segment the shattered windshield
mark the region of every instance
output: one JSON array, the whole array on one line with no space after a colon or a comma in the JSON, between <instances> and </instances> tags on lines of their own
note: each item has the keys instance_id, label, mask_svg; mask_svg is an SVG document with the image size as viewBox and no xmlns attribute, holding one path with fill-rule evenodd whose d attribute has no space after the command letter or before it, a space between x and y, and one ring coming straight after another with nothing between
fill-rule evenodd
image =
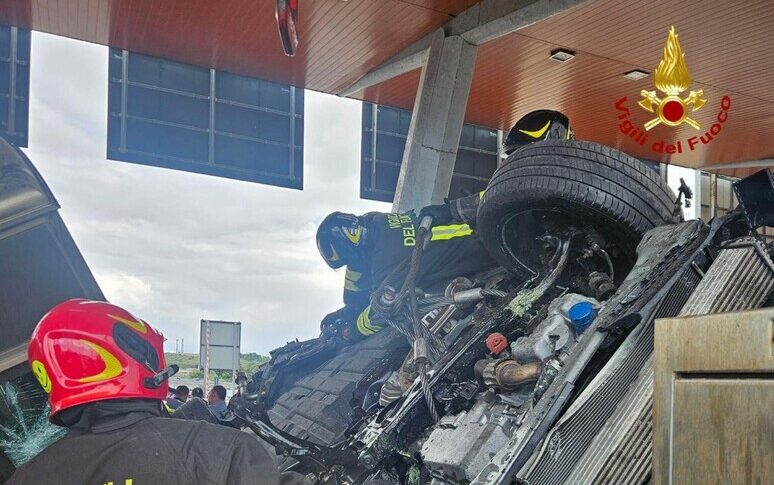
<instances>
[{"instance_id":1,"label":"shattered windshield","mask_svg":"<svg viewBox=\"0 0 774 485\"><path fill-rule=\"evenodd\" d=\"M66 429L50 424L47 418L49 409L45 393L39 387L30 374L16 379L0 383L0 447L16 468L28 461L49 445L65 435Z\"/></svg>"}]
</instances>

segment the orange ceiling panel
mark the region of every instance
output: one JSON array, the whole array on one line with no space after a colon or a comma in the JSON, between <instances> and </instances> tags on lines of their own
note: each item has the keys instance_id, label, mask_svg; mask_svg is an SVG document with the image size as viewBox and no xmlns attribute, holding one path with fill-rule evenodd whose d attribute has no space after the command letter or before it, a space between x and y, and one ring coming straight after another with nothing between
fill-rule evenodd
<instances>
[{"instance_id":1,"label":"orange ceiling panel","mask_svg":"<svg viewBox=\"0 0 774 485\"><path fill-rule=\"evenodd\" d=\"M590 2L482 46L479 51L467 112L471 121L507 129L523 114L533 109L550 108L562 110L568 114L579 138L592 140L619 148L636 156L693 167L704 167L736 161L774 158L774 50L770 49L774 28L774 8L769 1L666 1L599 0ZM626 96L631 122L638 127L655 116L638 107L641 89L654 90L652 75L638 82L625 79L622 74L636 67L653 73L661 58L669 25L675 25L693 83L690 89L703 89L708 103L690 116L702 126L699 131L685 124L675 128L657 126L647 133L647 141L641 144L621 133L615 102ZM724 95L732 99L726 121L720 125L721 131L704 145L700 137L716 123ZM576 58L563 64L548 59L550 51L559 47L575 51ZM682 153L670 154L656 149L679 142ZM748 174L758 169L743 169Z\"/></svg>"},{"instance_id":2,"label":"orange ceiling panel","mask_svg":"<svg viewBox=\"0 0 774 485\"><path fill-rule=\"evenodd\" d=\"M661 57L668 27L675 25L691 73L696 81L774 102L774 54L772 50L774 30L774 4L769 0L688 0L677 2L670 0L652 0L645 2L633 0L599 0L583 4L577 9L568 11L521 30L519 34L546 41L556 45L567 46L602 57L652 70L656 67Z\"/></svg>"},{"instance_id":3,"label":"orange ceiling panel","mask_svg":"<svg viewBox=\"0 0 774 485\"><path fill-rule=\"evenodd\" d=\"M366 89L363 92L355 94L358 98L370 101L375 103L409 110L413 108L417 88L419 84L421 73L421 69L415 69L384 82Z\"/></svg>"},{"instance_id":4,"label":"orange ceiling panel","mask_svg":"<svg viewBox=\"0 0 774 485\"><path fill-rule=\"evenodd\" d=\"M597 0L587 2L578 7L481 46L479 50L466 115L466 121L508 130L522 114L535 109L550 108L566 112L573 123L577 136L616 147L639 157L705 169L714 164L774 158L774 49L770 48L774 30L774 8L768 0L740 2L690 0L678 3L665 0L646 2L631 0ZM641 145L620 132L615 103L626 95L630 121L639 127L654 116L637 106L641 89L654 90L652 75L638 82L625 79L622 74L636 68L652 73L661 58L669 25L675 25L694 82L690 89L703 89L708 103L692 115L701 126L699 131L685 124L675 128L657 126L647 133L647 140ZM417 71L391 80L357 94L360 98L411 109L420 76ZM732 103L719 134L705 145L700 137L715 124L723 96L729 96ZM559 47L575 51L576 58L564 64L549 59L550 52ZM738 176L752 173L760 168L724 169L722 174ZM666 153L667 145L678 145L682 153Z\"/></svg>"},{"instance_id":5,"label":"orange ceiling panel","mask_svg":"<svg viewBox=\"0 0 774 485\"><path fill-rule=\"evenodd\" d=\"M275 21L274 0L6 0L0 3L0 22L189 63L206 66L304 87L325 92L334 92L355 81L409 44L449 21L453 15L475 4L476 0L381 0L377 1L303 0L299 2L299 47L295 58L287 58L282 51Z\"/></svg>"},{"instance_id":6,"label":"orange ceiling panel","mask_svg":"<svg viewBox=\"0 0 774 485\"><path fill-rule=\"evenodd\" d=\"M424 8L437 11L449 15L455 15L478 3L479 0L401 0L402 2L412 4Z\"/></svg>"},{"instance_id":7,"label":"orange ceiling panel","mask_svg":"<svg viewBox=\"0 0 774 485\"><path fill-rule=\"evenodd\" d=\"M769 0L649 0L588 0L581 5L479 47L466 121L507 130L521 115L533 109L554 108L568 113L579 137L611 145L641 157L695 167L739 161L774 158L774 54L774 7ZM6 0L0 3L0 22L158 56L333 93L340 91L416 40L444 25L455 15L475 4L477 0L300 0L299 49L294 59L283 56L274 19L274 0ZM692 116L702 125L700 132L686 125L675 128L658 126L648 133L648 143L643 146L619 132L615 102L626 95L631 122L640 126L650 115L637 106L640 89L652 90L652 76L636 82L621 77L634 67L652 72L660 60L669 25L675 25L694 82L690 89L704 89L708 103ZM408 109L412 108L421 71L415 70L356 94L358 98ZM688 139L711 128L724 95L733 101L720 134L709 143L685 150ZM563 65L547 59L551 50L559 47L574 50L577 58ZM652 143L663 139L666 145L682 141L682 153L654 153ZM753 168L723 172L737 175L757 170Z\"/></svg>"}]
</instances>

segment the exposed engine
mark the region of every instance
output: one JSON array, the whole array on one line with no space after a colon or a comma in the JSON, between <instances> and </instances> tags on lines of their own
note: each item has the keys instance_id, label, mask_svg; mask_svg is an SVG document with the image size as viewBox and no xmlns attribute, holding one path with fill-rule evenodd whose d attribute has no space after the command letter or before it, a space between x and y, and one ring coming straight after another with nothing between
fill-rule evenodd
<instances>
[{"instance_id":1,"label":"exposed engine","mask_svg":"<svg viewBox=\"0 0 774 485\"><path fill-rule=\"evenodd\" d=\"M534 305L541 297L532 292L532 305L521 291L521 298L509 300L519 305L516 310L524 309L526 327L512 328L513 320L506 318L499 320L495 315L514 310L508 307L494 310L483 302L472 312L458 319L455 325L470 325L477 320L491 318L500 323L483 330L454 353L458 358L439 368L439 373L428 386L440 417L431 421L428 428L406 447L410 455L417 456L414 473L423 472L435 479L447 482L468 482L474 479L490 461L493 454L511 440L533 403L537 402L556 376L562 365L563 355L576 344L579 335L587 329L603 305L595 298L554 288L561 294L542 305ZM361 464L379 463L385 456L386 436L405 436L405 430L391 433L390 420L403 420L413 409L427 403L428 397L418 377L391 414L370 423L354 436L352 444L358 450ZM390 476L392 480L403 481L401 476Z\"/></svg>"},{"instance_id":2,"label":"exposed engine","mask_svg":"<svg viewBox=\"0 0 774 485\"><path fill-rule=\"evenodd\" d=\"M537 483L577 483L593 482L620 453L611 451L623 443L644 441L620 434L639 429L648 432L647 400L635 393L641 391L647 395L654 319L676 315L700 300L702 308L752 308L771 303L774 271L771 261L772 245L761 240L750 222L752 211L735 210L706 224L697 220L659 226L647 231L635 251L627 251L590 227L575 227L570 219L544 219L526 239L539 242L531 253L519 253L523 271L513 272L499 268L467 278L457 278L438 288L419 288L413 283L412 268L420 260L415 251L405 282L385 281L370 299L376 314L371 320L387 328L356 344L347 343L335 332L307 342L293 342L272 352L272 360L250 379L239 377L240 391L230 404L235 424L247 426L278 450L280 466L306 474L319 483L360 483L375 480L406 484L439 483L509 484L518 478ZM581 460L597 432L609 438L595 448L607 452L604 459ZM631 401L644 403L636 417L617 407ZM646 478L650 461L631 473ZM729 270L750 275L746 287ZM690 298L707 274L701 295ZM627 390L634 381L639 383L628 397Z\"/></svg>"},{"instance_id":3,"label":"exposed engine","mask_svg":"<svg viewBox=\"0 0 774 485\"><path fill-rule=\"evenodd\" d=\"M438 421L421 447L422 462L432 476L445 481L466 482L476 477L490 460L494 453L508 443L521 423L529 403L538 400L560 368L559 353L575 344L577 335L586 329L601 306L597 300L574 293L568 293L553 300L548 306L547 315L530 334L518 338L509 345L501 333L491 333L487 339L489 354L474 365L475 380L467 383L467 392L478 391L475 395L460 396L474 403L470 408L454 413L454 407L447 407L448 413ZM460 394L456 386L451 391L441 396L441 400L452 403Z\"/></svg>"},{"instance_id":4,"label":"exposed engine","mask_svg":"<svg viewBox=\"0 0 774 485\"><path fill-rule=\"evenodd\" d=\"M416 311L421 328L415 328L408 307L392 312L389 307L401 294L388 285L375 297L382 298L378 322L391 328L382 331L403 336L411 348L392 345L396 352L378 361L393 368L380 367L351 390L350 427L323 444L311 421L305 431L294 413L276 410L287 405L281 398L275 401L279 378L292 382L334 354L350 351L334 338L294 343L273 353L271 363L249 382L243 382L248 424L259 433L271 435L274 444L288 456L300 461L296 469L325 468L320 479L357 482L376 477L395 482L425 482L431 479L465 483L475 478L492 458L494 452L510 441L533 405L538 402L562 367L566 354L588 330L616 288L615 273L626 275L629 264L622 253L608 254L598 235L589 230L570 228L559 234L541 235L543 269L526 282L500 268L469 278L456 278L444 287L427 291L416 287ZM274 430L267 423L287 421ZM312 398L309 394L298 395L296 400ZM308 457L315 456L316 464L309 463ZM320 372L332 372L325 365ZM303 369L298 375L292 375L294 370Z\"/></svg>"}]
</instances>

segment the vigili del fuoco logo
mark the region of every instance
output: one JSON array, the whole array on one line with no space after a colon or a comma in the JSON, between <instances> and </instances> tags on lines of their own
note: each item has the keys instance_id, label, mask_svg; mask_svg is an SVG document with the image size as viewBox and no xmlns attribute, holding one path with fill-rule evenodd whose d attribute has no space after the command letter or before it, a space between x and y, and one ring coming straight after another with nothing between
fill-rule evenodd
<instances>
[{"instance_id":1,"label":"vigili del fuoco logo","mask_svg":"<svg viewBox=\"0 0 774 485\"><path fill-rule=\"evenodd\" d=\"M691 117L692 113L699 111L707 102L702 89L690 90L686 97L682 94L691 87L692 79L673 25L669 31L662 57L654 73L654 83L656 90L642 90L638 106L654 116L640 127L635 125L630 118L630 112L627 106L628 99L625 95L614 104L618 113L619 131L642 146L648 146L649 140L649 131L660 124L670 127L677 127L684 123L692 127L700 133L685 140L679 140L673 144L663 140L652 140L649 145L653 152L672 154L693 151L700 145L707 145L721 132L723 125L728 120L728 113L731 107L731 99L727 96L722 97L715 122L703 131L700 123Z\"/></svg>"}]
</instances>

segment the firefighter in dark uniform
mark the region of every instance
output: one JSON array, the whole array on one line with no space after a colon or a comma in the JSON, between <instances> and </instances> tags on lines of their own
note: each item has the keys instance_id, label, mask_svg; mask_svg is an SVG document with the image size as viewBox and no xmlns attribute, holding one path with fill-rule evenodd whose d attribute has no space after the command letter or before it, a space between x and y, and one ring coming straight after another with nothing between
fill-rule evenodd
<instances>
[{"instance_id":1,"label":"firefighter in dark uniform","mask_svg":"<svg viewBox=\"0 0 774 485\"><path fill-rule=\"evenodd\" d=\"M338 321L350 323L349 337L369 336L382 329L371 322L369 301L371 294L402 261L412 255L416 242L416 231L419 224L417 216L412 212L402 214L374 212L359 216L334 211L321 223L317 235L318 248L326 262L332 268L347 267L345 275L344 298L345 307L327 316L323 321L323 330ZM472 274L495 265L473 232L473 228L462 220L454 221L450 215L440 219L441 214L435 214L430 241L424 250L417 280L417 286L427 289L438 283L443 283L457 276ZM405 274L394 275L397 280L405 279ZM438 213L445 210L437 206L432 206ZM445 204L446 212L450 206Z\"/></svg>"},{"instance_id":2,"label":"firefighter in dark uniform","mask_svg":"<svg viewBox=\"0 0 774 485\"><path fill-rule=\"evenodd\" d=\"M17 470L8 483L15 485L83 485L208 484L305 483L305 479L298 474L280 474L267 453L254 436L220 425L162 417L162 403L168 392L167 377L174 373L165 363L163 351L163 336L143 321L136 318L123 309L108 303L83 300L70 300L56 306L43 317L33 333L27 352L32 371L48 395L51 408L50 422L68 428L68 434Z\"/></svg>"},{"instance_id":3,"label":"firefighter in dark uniform","mask_svg":"<svg viewBox=\"0 0 774 485\"><path fill-rule=\"evenodd\" d=\"M334 269L346 266L344 293L344 307L326 316L321 325L323 332L346 322L345 329L351 339L372 335L382 329L371 321L370 296L405 258L410 257L414 249L418 225L424 216L432 216L433 222L429 243L423 252L419 271L416 280L418 286L426 290L436 284L445 283L457 276L470 276L495 265L474 232L478 207L482 193L423 208L418 216L411 212L402 214L373 212L360 216L339 212L332 213L323 220L318 229L316 239L319 252L327 264ZM525 115L514 126L503 144L503 152L508 155L519 148L537 141L551 138L572 139L572 131L566 116L557 111L539 110ZM401 281L405 274L396 276Z\"/></svg>"}]
</instances>

